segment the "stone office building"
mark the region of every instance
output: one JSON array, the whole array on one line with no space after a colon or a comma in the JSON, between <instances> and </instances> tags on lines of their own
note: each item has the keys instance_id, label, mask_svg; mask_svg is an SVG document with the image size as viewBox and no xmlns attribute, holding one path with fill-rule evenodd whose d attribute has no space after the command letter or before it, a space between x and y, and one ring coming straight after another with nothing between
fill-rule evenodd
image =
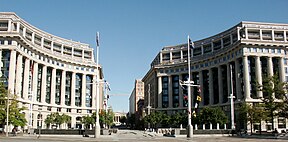
<instances>
[{"instance_id":1,"label":"stone office building","mask_svg":"<svg viewBox=\"0 0 288 142\"><path fill-rule=\"evenodd\" d=\"M43 31L31 25L13 13L0 12L0 58L3 65L0 69L2 73L1 79L5 84L10 93L17 95L21 106L24 106L29 109L24 111L28 124L35 128L39 127L46 128L44 121L48 115L54 112L64 113L72 117L71 124L63 125L62 128L79 128L83 126L80 122L82 116L90 114L96 110L96 82L96 77L100 76L100 81L103 80L102 66L96 64L94 58L93 49L87 44L73 41L58 37ZM103 89L100 85L100 100L103 100ZM101 102L99 107L102 107Z\"/></svg>"},{"instance_id":2,"label":"stone office building","mask_svg":"<svg viewBox=\"0 0 288 142\"><path fill-rule=\"evenodd\" d=\"M249 22L242 22L225 31L213 36L203 39L194 42L194 48L190 50L191 60L191 79L197 84L201 85L201 96L202 100L199 107L208 106L214 107L219 106L225 111L230 119L230 99L228 99L233 89L233 94L236 98L234 99L236 110L242 102L252 103L257 102L261 102L260 98L263 97L263 93L257 91L254 82L255 80L262 84L262 78L266 75L278 75L281 81L286 82L288 79L288 57L287 53L288 41L288 24ZM164 47L155 58L151 64L151 67L142 80L145 84L145 88L150 84L151 84L150 97L152 106L157 111L164 111L170 114L186 111L187 107L184 98L188 94L186 89L182 89L179 84L179 80L188 80L187 53L187 43L184 44ZM274 122L275 128L288 128L287 121L283 118L275 118ZM272 122L262 123L262 130L271 130ZM195 95L192 95L192 106L194 106L195 99ZM148 95L147 89L145 89L145 101ZM192 89L192 94L196 93L198 89ZM259 124L255 124L255 128L259 128Z\"/></svg>"}]
</instances>

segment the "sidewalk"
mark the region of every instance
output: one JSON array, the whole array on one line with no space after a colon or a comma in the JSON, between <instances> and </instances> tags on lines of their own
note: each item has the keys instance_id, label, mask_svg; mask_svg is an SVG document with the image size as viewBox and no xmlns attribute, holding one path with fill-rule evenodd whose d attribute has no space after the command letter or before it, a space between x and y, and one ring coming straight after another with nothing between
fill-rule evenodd
<instances>
[{"instance_id":1,"label":"sidewalk","mask_svg":"<svg viewBox=\"0 0 288 142\"><path fill-rule=\"evenodd\" d=\"M285 135L279 135L275 136L269 135L250 135L240 136L238 137L244 138L248 138L263 139L275 139L288 140L288 135L287 134Z\"/></svg>"}]
</instances>

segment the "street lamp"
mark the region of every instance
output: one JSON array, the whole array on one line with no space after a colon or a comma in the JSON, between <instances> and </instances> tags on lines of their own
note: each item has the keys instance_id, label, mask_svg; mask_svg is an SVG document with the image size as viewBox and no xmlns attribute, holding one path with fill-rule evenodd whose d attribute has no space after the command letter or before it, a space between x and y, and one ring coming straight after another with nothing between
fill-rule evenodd
<instances>
[{"instance_id":1,"label":"street lamp","mask_svg":"<svg viewBox=\"0 0 288 142\"><path fill-rule=\"evenodd\" d=\"M230 105L231 109L231 129L234 130L235 129L234 114L234 100L235 96L233 96L233 83L232 68L232 64L230 64L230 74L231 78L230 76L231 80L230 82L231 84L231 93L229 97L227 98L230 98L230 103L231 107Z\"/></svg>"},{"instance_id":2,"label":"street lamp","mask_svg":"<svg viewBox=\"0 0 288 142\"><path fill-rule=\"evenodd\" d=\"M29 118L28 133L31 134L32 132L32 114L33 104L32 103L33 99L33 95L31 92L28 96L29 101L30 99L29 110Z\"/></svg>"},{"instance_id":3,"label":"street lamp","mask_svg":"<svg viewBox=\"0 0 288 142\"><path fill-rule=\"evenodd\" d=\"M99 36L100 36L98 31L96 34L96 57L97 71L98 75L96 77L96 113L95 117L96 115L95 124L95 133L94 137L97 138L101 137L100 136L100 130L99 115L99 104L100 100L99 87L100 71L99 66L100 68L99 63Z\"/></svg>"},{"instance_id":4,"label":"street lamp","mask_svg":"<svg viewBox=\"0 0 288 142\"><path fill-rule=\"evenodd\" d=\"M42 108L38 108L40 121L39 124L39 134L37 138L39 139L41 135L42 123L42 116L41 112Z\"/></svg>"},{"instance_id":5,"label":"street lamp","mask_svg":"<svg viewBox=\"0 0 288 142\"><path fill-rule=\"evenodd\" d=\"M187 136L188 138L192 137L193 133L193 128L191 120L192 118L192 114L191 101L192 103L191 98L191 87L195 86L198 87L201 85L195 85L193 80L192 82L191 80L191 76L190 59L190 43L193 49L193 43L191 41L189 35L188 37L188 50L187 48L188 52L188 80L183 82L184 81L179 81L179 83L182 87L183 85L188 87L188 125L187 127L188 131Z\"/></svg>"},{"instance_id":6,"label":"street lamp","mask_svg":"<svg viewBox=\"0 0 288 142\"><path fill-rule=\"evenodd\" d=\"M109 98L108 91L110 91L110 86L109 81L108 83L105 79L104 81L105 85L105 97L104 104L105 102L104 106L105 104L104 108L105 106L105 121L107 120L108 108L107 110L108 106L108 100ZM106 130L108 128L108 124L106 122L105 126Z\"/></svg>"}]
</instances>

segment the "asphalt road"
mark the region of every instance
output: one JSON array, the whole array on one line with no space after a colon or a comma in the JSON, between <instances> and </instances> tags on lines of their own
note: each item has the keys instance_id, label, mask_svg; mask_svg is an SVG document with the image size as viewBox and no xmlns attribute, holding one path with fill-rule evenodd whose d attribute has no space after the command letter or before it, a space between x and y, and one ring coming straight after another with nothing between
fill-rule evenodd
<instances>
[{"instance_id":1,"label":"asphalt road","mask_svg":"<svg viewBox=\"0 0 288 142\"><path fill-rule=\"evenodd\" d=\"M275 142L287 142L287 138L286 140L278 139L271 139L249 138L230 137L226 136L199 136L195 135L192 139L189 139L184 136L180 137L165 137L151 133L145 133L142 131L125 130L121 130L116 134L104 136L99 137L101 138L96 139L91 136L92 137L70 136L60 136L42 135L38 140L36 135L31 136L25 135L27 136L20 136L5 138L7 137L0 137L0 142L93 142L91 141L96 142L94 141L101 142L113 142L117 141L122 142L146 142L150 141L157 142L191 142L189 141L198 142Z\"/></svg>"}]
</instances>

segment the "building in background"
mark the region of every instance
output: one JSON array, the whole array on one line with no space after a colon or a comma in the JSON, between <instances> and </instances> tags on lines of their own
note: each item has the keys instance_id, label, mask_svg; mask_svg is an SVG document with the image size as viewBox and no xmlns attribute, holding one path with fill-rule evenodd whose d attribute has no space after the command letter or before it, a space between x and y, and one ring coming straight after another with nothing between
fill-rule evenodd
<instances>
[{"instance_id":1,"label":"building in background","mask_svg":"<svg viewBox=\"0 0 288 142\"><path fill-rule=\"evenodd\" d=\"M87 44L73 41L58 37L43 31L31 25L13 13L0 12L0 58L3 65L0 69L2 73L1 80L6 80L6 86L9 90L11 94L17 94L20 106L24 106L29 109L24 111L27 121L32 123L32 128L37 128L40 126L46 128L44 121L47 116L54 112L64 113L72 117L71 124L64 125L60 128L82 128L81 117L94 112L96 107L96 83L93 83L99 75L101 82L103 78L102 68L95 63L93 49ZM103 100L103 87L100 85L100 100ZM32 121L30 118L30 104L32 104ZM38 111L41 110L41 117ZM42 117L42 122L38 119Z\"/></svg>"},{"instance_id":2,"label":"building in background","mask_svg":"<svg viewBox=\"0 0 288 142\"><path fill-rule=\"evenodd\" d=\"M138 111L138 106L137 104L140 99L144 99L144 83L140 80L142 79L137 79L136 81L135 79L134 88L129 98L129 115L134 114Z\"/></svg>"},{"instance_id":3,"label":"building in background","mask_svg":"<svg viewBox=\"0 0 288 142\"><path fill-rule=\"evenodd\" d=\"M114 125L115 123L115 126L125 125L121 123L121 118L124 117L128 117L126 115L128 114L125 112L114 112L113 123Z\"/></svg>"},{"instance_id":4,"label":"building in background","mask_svg":"<svg viewBox=\"0 0 288 142\"><path fill-rule=\"evenodd\" d=\"M191 80L202 87L200 93L202 100L200 103L200 108L206 106L217 107L221 107L229 117L230 115L230 99L228 99L233 89L233 93L235 97L235 110L239 109L239 104L243 102L252 103L261 102L260 98L265 97L261 91L257 93L254 81L261 83L264 76L271 75L278 75L281 81L286 82L288 79L288 57L287 53L288 39L288 24L265 23L253 22L242 22L225 31L213 36L200 40L194 42L194 48L191 48ZM188 71L187 62L188 56L187 47L187 43L177 45L164 47L151 63L151 67L142 80L145 84L145 100L144 105L148 106L148 94L150 94L150 105L157 111L162 111L168 114L173 114L177 112L186 112L188 103L186 99L188 94L187 87L182 88L179 84L180 80L184 81L188 79ZM288 124L286 119L280 117L275 119L274 128L288 128ZM267 123L263 122L261 126L254 124L255 128L260 127L264 130L268 130L272 128L272 123ZM197 88L191 89L192 99L192 107L194 105ZM232 67L232 77L230 73L230 64ZM149 84L151 87L149 93L147 89ZM236 122L239 115L236 113ZM233 81L231 84L231 76Z\"/></svg>"}]
</instances>

